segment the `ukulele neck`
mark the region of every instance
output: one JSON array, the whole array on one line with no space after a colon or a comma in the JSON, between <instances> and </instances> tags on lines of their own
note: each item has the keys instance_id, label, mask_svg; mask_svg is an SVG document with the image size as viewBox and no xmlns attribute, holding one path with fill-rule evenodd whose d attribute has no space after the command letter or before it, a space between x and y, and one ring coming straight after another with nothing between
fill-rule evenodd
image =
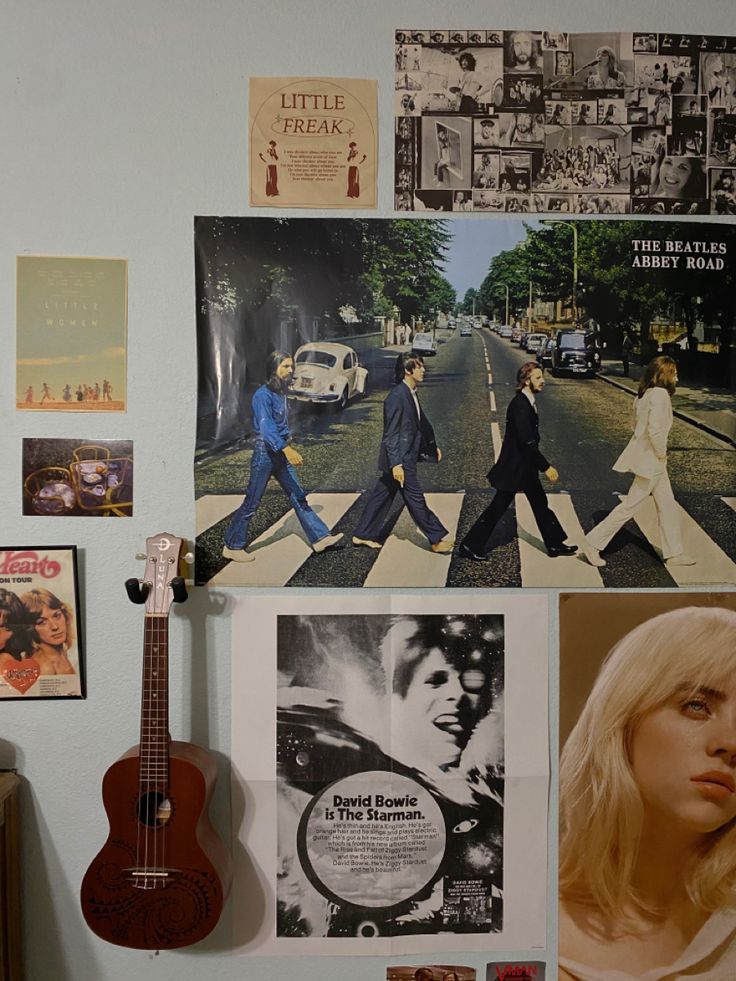
<instances>
[{"instance_id":1,"label":"ukulele neck","mask_svg":"<svg viewBox=\"0 0 736 981\"><path fill-rule=\"evenodd\" d=\"M170 742L168 710L168 618L166 614L150 613L145 616L141 718L139 755L140 777L141 786L147 791L156 791L166 796L169 782L169 746Z\"/></svg>"}]
</instances>

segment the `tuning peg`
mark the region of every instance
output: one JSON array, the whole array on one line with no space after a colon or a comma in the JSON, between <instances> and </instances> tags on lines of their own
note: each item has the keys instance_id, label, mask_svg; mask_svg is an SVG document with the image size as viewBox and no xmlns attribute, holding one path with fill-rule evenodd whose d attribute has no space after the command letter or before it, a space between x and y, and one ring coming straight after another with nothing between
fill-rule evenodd
<instances>
[{"instance_id":1,"label":"tuning peg","mask_svg":"<svg viewBox=\"0 0 736 981\"><path fill-rule=\"evenodd\" d=\"M194 560L194 553L190 551L185 553L183 557L183 561L188 564L191 564Z\"/></svg>"},{"instance_id":2,"label":"tuning peg","mask_svg":"<svg viewBox=\"0 0 736 981\"><path fill-rule=\"evenodd\" d=\"M147 558L147 554L142 552L137 552L134 557L138 560L146 560Z\"/></svg>"},{"instance_id":3,"label":"tuning peg","mask_svg":"<svg viewBox=\"0 0 736 981\"><path fill-rule=\"evenodd\" d=\"M142 605L145 601L149 590L149 583L141 583L137 578L131 578L125 581L125 589L131 602Z\"/></svg>"},{"instance_id":4,"label":"tuning peg","mask_svg":"<svg viewBox=\"0 0 736 981\"><path fill-rule=\"evenodd\" d=\"M179 576L172 578L170 585L172 589L174 602L179 603L186 602L188 595L184 579Z\"/></svg>"}]
</instances>

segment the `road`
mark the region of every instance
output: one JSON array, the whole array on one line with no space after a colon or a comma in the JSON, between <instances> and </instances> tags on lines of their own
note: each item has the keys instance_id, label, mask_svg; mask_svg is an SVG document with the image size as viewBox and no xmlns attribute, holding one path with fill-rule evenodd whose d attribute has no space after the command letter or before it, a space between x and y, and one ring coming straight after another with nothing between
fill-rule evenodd
<instances>
[{"instance_id":1,"label":"road","mask_svg":"<svg viewBox=\"0 0 736 981\"><path fill-rule=\"evenodd\" d=\"M281 490L272 482L251 527L257 561L246 564L227 563L219 557L227 516L240 500L248 475L249 449L201 465L197 472L198 520L197 581L218 584L342 586L532 586L641 588L736 583L736 504L734 482L736 451L718 439L676 418L670 437L669 471L677 500L681 505L687 550L699 559L697 566L680 568L675 580L657 555L656 516L645 513L639 527L631 522L606 551L607 567L595 571L578 557L549 559L524 499L520 497L495 531L492 561L481 564L432 554L406 514L397 504L392 534L380 554L348 544L361 512L360 494L373 483L382 427L382 403L391 384L397 349L380 349L362 358L369 370L367 395L340 413L299 406L291 422L294 441L306 459L299 476L327 523L345 534L344 544L322 555L312 554ZM508 401L513 397L516 370L530 356L486 329L475 329L472 337L460 337L458 332L438 332L438 355L426 361L427 375L418 395L433 424L443 455L442 463L420 465L421 480L432 505L459 542L493 494L485 477L500 444ZM544 481L552 504L574 543L610 509L631 479L610 469L630 435L631 396L596 379L553 378L547 372L545 389L538 398L543 452L561 474L555 486Z\"/></svg>"}]
</instances>

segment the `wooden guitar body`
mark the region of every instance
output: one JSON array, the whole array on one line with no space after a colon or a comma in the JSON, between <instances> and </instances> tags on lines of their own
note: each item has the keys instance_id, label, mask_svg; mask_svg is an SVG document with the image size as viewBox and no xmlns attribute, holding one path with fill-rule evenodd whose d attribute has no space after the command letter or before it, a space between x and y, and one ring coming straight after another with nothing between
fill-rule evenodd
<instances>
[{"instance_id":1,"label":"wooden guitar body","mask_svg":"<svg viewBox=\"0 0 736 981\"><path fill-rule=\"evenodd\" d=\"M105 772L102 794L109 825L109 838L86 872L81 889L82 912L89 927L103 940L125 947L148 950L171 949L192 945L206 937L218 922L231 883L230 856L209 821L208 808L217 775L214 761L206 751L189 743L170 741L168 709L169 650L168 615L171 603L186 600L185 580L176 574L183 543L173 535L162 533L147 539L145 580L130 579L125 583L130 599L145 604L142 694L139 742Z\"/></svg>"},{"instance_id":2,"label":"wooden guitar body","mask_svg":"<svg viewBox=\"0 0 736 981\"><path fill-rule=\"evenodd\" d=\"M135 746L108 769L103 780L103 801L110 827L108 840L91 864L83 880L81 894L83 912L88 925L99 937L113 944L138 949L171 949L196 943L209 934L217 922L230 886L230 863L228 853L209 821L208 806L215 781L215 765L209 753L186 742L171 742L169 760L168 802L165 806L155 793L141 793L139 746Z\"/></svg>"}]
</instances>

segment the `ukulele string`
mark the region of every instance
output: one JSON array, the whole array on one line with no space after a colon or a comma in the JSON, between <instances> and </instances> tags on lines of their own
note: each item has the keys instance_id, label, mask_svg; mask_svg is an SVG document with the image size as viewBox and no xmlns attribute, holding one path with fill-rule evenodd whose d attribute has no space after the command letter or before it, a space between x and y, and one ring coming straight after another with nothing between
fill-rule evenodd
<instances>
[{"instance_id":1,"label":"ukulele string","mask_svg":"<svg viewBox=\"0 0 736 981\"><path fill-rule=\"evenodd\" d=\"M153 657L156 647L156 632L157 622L154 614L149 623L147 645L147 659L148 673L147 682L144 694L144 731L145 741L141 744L145 745L144 769L145 777L146 809L144 825L145 846L144 853L144 874L149 871L150 842L151 826L151 778L152 770L151 766L152 746L151 715L152 691L154 670ZM148 889L149 883L148 874L143 876L143 887Z\"/></svg>"},{"instance_id":2,"label":"ukulele string","mask_svg":"<svg viewBox=\"0 0 736 981\"><path fill-rule=\"evenodd\" d=\"M160 871L158 851L159 840L159 808L161 792L161 731L159 707L160 701L159 697L161 680L162 654L161 650L164 637L163 624L163 618L159 616L155 622L156 643L154 649L154 673L155 683L151 687L151 711L150 722L153 732L151 743L152 751L151 769L152 781L154 788L153 800L155 804L155 809L151 823L153 842L153 872ZM152 888L156 887L156 877L151 878Z\"/></svg>"},{"instance_id":3,"label":"ukulele string","mask_svg":"<svg viewBox=\"0 0 736 981\"><path fill-rule=\"evenodd\" d=\"M149 831L152 841L152 857L151 871L156 872L158 868L158 835L158 811L159 789L158 764L158 716L156 707L159 680L160 642L160 617L154 618L154 640L152 664L152 683L150 689L149 722L150 742L149 771L152 809L149 822ZM149 877L151 888L155 888L156 877Z\"/></svg>"},{"instance_id":4,"label":"ukulele string","mask_svg":"<svg viewBox=\"0 0 736 981\"><path fill-rule=\"evenodd\" d=\"M159 752L161 791L162 798L168 805L168 725L165 726L168 702L168 618L161 618L161 641L159 645L161 666L158 678L164 682L160 687L158 694L157 703L159 718L159 724L157 728L159 740ZM169 814L167 812L162 819L161 832L161 870L165 872L166 834ZM165 885L167 879L160 880ZM166 698L159 697L165 694Z\"/></svg>"},{"instance_id":5,"label":"ukulele string","mask_svg":"<svg viewBox=\"0 0 736 981\"><path fill-rule=\"evenodd\" d=\"M140 869L141 861L141 834L142 818L141 809L144 791L144 751L145 741L144 737L145 729L145 708L147 656L147 618L144 618L144 651L141 681L141 696L142 700L141 711L141 730L139 736L139 754L138 767L139 773L136 851L135 870Z\"/></svg>"}]
</instances>

